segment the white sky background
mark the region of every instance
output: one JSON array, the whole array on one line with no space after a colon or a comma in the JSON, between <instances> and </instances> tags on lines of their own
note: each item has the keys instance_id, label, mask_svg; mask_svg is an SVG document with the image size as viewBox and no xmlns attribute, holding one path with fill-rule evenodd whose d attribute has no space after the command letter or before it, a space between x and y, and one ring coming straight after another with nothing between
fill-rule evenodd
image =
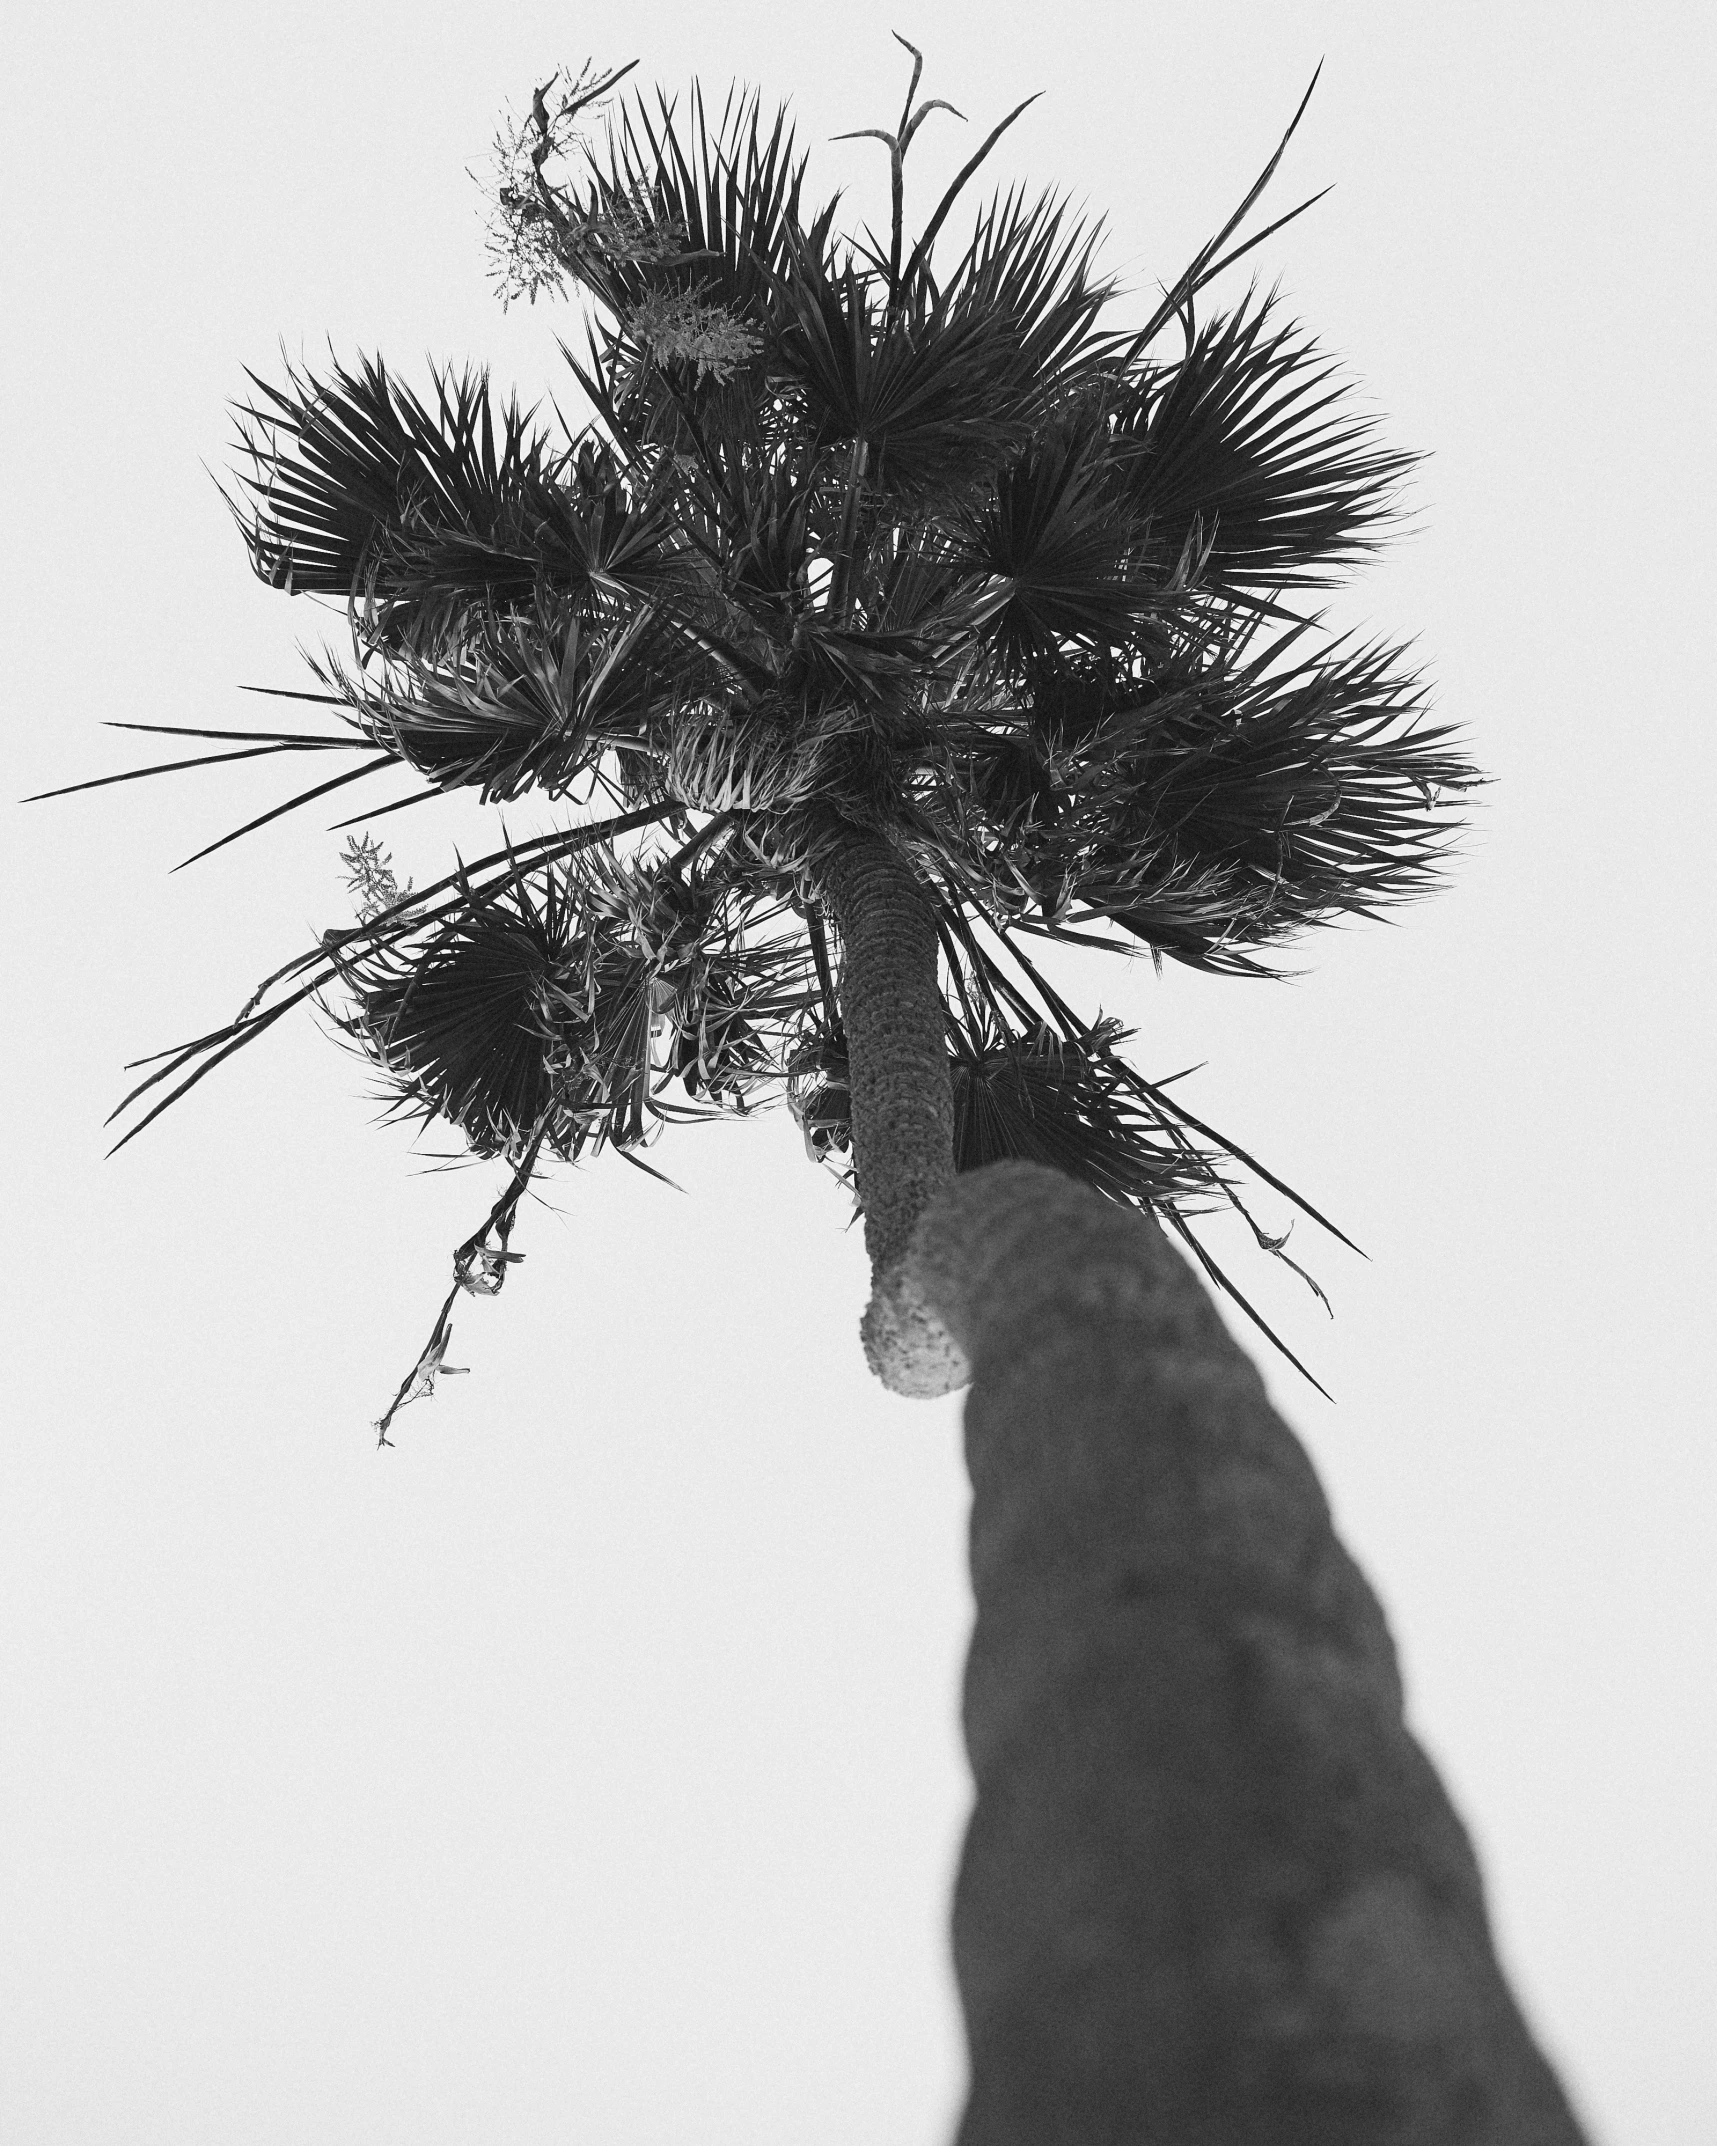
<instances>
[{"instance_id":1,"label":"white sky background","mask_svg":"<svg viewBox=\"0 0 1717 2146\"><path fill-rule=\"evenodd\" d=\"M8 1434L0 1450L2 2134L11 2146L459 2146L479 2140L849 2146L946 2139L964 2070L944 1926L966 1795L956 1711L967 1611L957 1405L891 1401L862 1369L862 1247L786 1116L673 1134L657 1154L687 1197L604 1158L523 1213L508 1293L457 1315L453 1380L378 1454L368 1427L424 1340L457 1243L501 1189L496 1169L430 1174L375 1117L363 1069L299 1018L221 1072L114 1162L100 1159L122 1061L228 1019L261 975L348 913L326 812L305 811L174 878L167 866L280 796L294 768L263 761L8 813ZM1067 187L1111 218L1111 259L1147 291L1221 221L1265 159L1320 56L1327 68L1273 200L1337 191L1261 253L1260 273L1359 375L1396 443L1429 449L1414 534L1339 609L1423 646L1441 701L1497 780L1452 890L1397 923L1323 935L1291 986L1081 967L1083 1002L1127 1017L1147 1072L1208 1060L1188 1099L1347 1226L1371 1262L1299 1232L1338 1315L1241 1262L1339 1405L1265 1361L1402 1644L1413 1716L1479 1842L1506 1961L1602 2146L1676 2146L1717 2135L1717 1864L1711 1840L1713 1650L1709 996L1710 221L1702 217L1711 56L1702 9L1226 4L921 6L894 16L970 124L930 120L907 170L920 215L987 124L1042 87L991 169ZM625 9L308 3L291 9L67 6L8 52L5 563L12 793L164 758L99 721L266 724L242 683L294 686L323 618L256 585L214 489L245 367L379 350L419 385L429 357L490 361L498 381L575 406L554 346L570 308L500 311L485 282L473 183L502 106L587 49L671 85L742 77L794 100L818 178L883 209L883 151L826 137L895 118L906 66L883 17L762 0ZM435 806L381 824L420 883L487 841L479 809Z\"/></svg>"}]
</instances>

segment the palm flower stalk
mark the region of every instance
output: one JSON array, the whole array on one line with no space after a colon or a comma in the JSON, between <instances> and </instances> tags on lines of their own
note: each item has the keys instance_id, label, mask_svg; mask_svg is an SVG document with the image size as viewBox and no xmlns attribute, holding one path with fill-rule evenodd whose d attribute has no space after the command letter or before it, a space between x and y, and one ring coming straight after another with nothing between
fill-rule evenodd
<instances>
[{"instance_id":1,"label":"palm flower stalk","mask_svg":"<svg viewBox=\"0 0 1717 2146\"><path fill-rule=\"evenodd\" d=\"M787 1100L813 1157L850 1170L874 1272L864 1347L885 1385L915 1395L973 1382L966 1417L978 1623L966 1695L977 1802L956 1904L956 1957L974 2065L962 2146L1078 2141L1571 2142L1578 2132L1496 1971L1472 1852L1402 1718L1400 1684L1377 1604L1335 1541L1308 1462L1165 1231L1251 1313L1196 1234L1196 1216L1263 1182L1339 1238L1317 1210L1129 1062L1118 1023L1068 1004L1032 952L1075 942L1253 976L1309 927L1384 911L1436 886L1476 775L1400 647L1334 642L1305 607L1381 541L1412 457L1382 445L1328 357L1256 291L1209 312L1208 286L1308 205L1246 231L1305 106L1237 211L1140 319L1095 264L1099 234L1053 195L997 192L956 239L950 219L1022 105L990 131L913 237L904 221L906 153L932 111L913 74L889 150L888 232L842 232L834 200L813 206L786 113L613 97L626 70L551 76L499 138L491 249L503 299L576 291L587 315L567 362L593 417L570 436L452 372L419 397L376 360L252 384L233 508L259 576L345 607L351 653L316 662L324 731L201 732L188 762L348 749L359 759L223 839L377 772L404 785L369 818L445 792L558 804L565 824L402 892L371 836L359 847L360 915L271 976L237 1018L150 1063L132 1133L298 1004L323 1003L401 1111L446 1126L510 1172L380 1430L435 1385L459 1294L495 1291L534 1171L611 1149L635 1165L669 1122Z\"/></svg>"}]
</instances>

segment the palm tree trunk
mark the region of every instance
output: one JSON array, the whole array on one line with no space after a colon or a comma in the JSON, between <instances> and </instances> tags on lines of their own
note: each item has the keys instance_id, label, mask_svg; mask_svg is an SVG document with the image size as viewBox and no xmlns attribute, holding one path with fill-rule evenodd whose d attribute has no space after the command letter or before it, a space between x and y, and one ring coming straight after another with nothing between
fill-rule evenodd
<instances>
[{"instance_id":1,"label":"palm tree trunk","mask_svg":"<svg viewBox=\"0 0 1717 2146\"><path fill-rule=\"evenodd\" d=\"M1014 1162L953 1178L951 1094L933 918L908 861L881 838L856 834L825 870L822 888L844 945L840 997L849 1053L854 1151L874 1280L864 1337L873 1368L898 1392L941 1392L972 1378L965 1415L977 1621L966 1678L965 1727L977 1794L954 1902L954 1944L973 2074L958 2146L1580 2146L1579 2127L1500 1977L1471 1846L1426 1758L1406 1730L1395 1656L1378 1602L1338 1542L1311 1465L1200 1284L1153 1223L1048 1170Z\"/></svg>"},{"instance_id":2,"label":"palm tree trunk","mask_svg":"<svg viewBox=\"0 0 1717 2146\"><path fill-rule=\"evenodd\" d=\"M1579 2127L1500 1977L1471 1846L1428 1761L1405 1728L1395 1655L1378 1602L1338 1542L1310 1463L1196 1279L1152 1222L1040 1167L1005 1163L961 1178L926 1210L908 1266L973 1368L964 1424L974 1497L970 1550L978 1616L965 1687L965 1727L977 1794L955 1896L954 1942L973 2070L958 2146L1579 2146Z\"/></svg>"},{"instance_id":3,"label":"palm tree trunk","mask_svg":"<svg viewBox=\"0 0 1717 2146\"><path fill-rule=\"evenodd\" d=\"M848 1050L853 1152L874 1288L861 1331L871 1367L892 1391L923 1397L949 1392L965 1381L965 1363L912 1287L905 1262L913 1231L928 1202L953 1179L953 1110L946 1023L937 982L938 942L932 910L906 857L880 836L855 831L824 866L821 888L843 945L839 1001Z\"/></svg>"}]
</instances>

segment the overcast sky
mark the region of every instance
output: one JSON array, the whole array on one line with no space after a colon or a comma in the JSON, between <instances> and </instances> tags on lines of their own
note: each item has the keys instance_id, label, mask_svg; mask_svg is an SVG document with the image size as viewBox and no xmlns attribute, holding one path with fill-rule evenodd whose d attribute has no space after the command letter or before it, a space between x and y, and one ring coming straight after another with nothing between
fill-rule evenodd
<instances>
[{"instance_id":1,"label":"overcast sky","mask_svg":"<svg viewBox=\"0 0 1717 2146\"><path fill-rule=\"evenodd\" d=\"M881 208L882 151L828 136L894 120L905 76L892 25L926 48L926 88L971 116L928 123L908 183L921 212L984 126L1043 89L993 161L997 179L1059 184L1110 219L1109 260L1146 294L1224 219L1325 61L1275 203L1336 191L1257 256L1259 275L1352 366L1394 443L1426 450L1413 534L1336 608L1340 619L1419 642L1444 714L1495 778L1451 890L1394 924L1326 934L1284 986L1074 964L1082 1004L1127 1018L1147 1073L1204 1061L1188 1101L1341 1221L1370 1261L1298 1234L1337 1311L1244 1269L1337 1402L1265 1363L1402 1645L1412 1717L1477 1838L1507 1964L1601 2146L1679 2146L1717 2136L1712 1565L1710 927L1710 33L1694 7L926 4L887 15L749 0L723 6L65 5L11 45L6 73L5 554L12 794L157 758L102 721L256 723L244 684L294 686L326 619L255 585L216 490L245 369L380 351L421 386L431 359L490 363L498 381L579 407L555 345L567 307L500 310L485 281L474 183L502 109L587 51L672 87L743 79L793 101L819 184ZM861 1244L784 1114L670 1136L671 1191L611 1160L551 1179L505 1297L458 1312L452 1380L378 1453L368 1428L423 1342L457 1243L501 1188L379 1127L364 1068L303 1017L285 1024L110 1163L101 1126L129 1060L227 1020L259 978L348 911L327 814L305 811L174 877L177 859L285 793L270 762L8 811L8 1435L0 1449L1 1850L0 2131L11 2146L655 2145L930 2146L948 2137L964 2075L944 1924L967 1792L955 1711L968 1616L958 1404L893 1401L863 1371ZM382 824L420 883L492 836L478 807L438 806Z\"/></svg>"}]
</instances>

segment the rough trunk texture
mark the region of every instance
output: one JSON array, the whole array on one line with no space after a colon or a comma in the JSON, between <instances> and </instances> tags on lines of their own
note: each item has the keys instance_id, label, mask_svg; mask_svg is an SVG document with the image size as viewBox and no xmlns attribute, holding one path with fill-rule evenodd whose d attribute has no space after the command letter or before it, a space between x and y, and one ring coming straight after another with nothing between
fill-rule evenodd
<instances>
[{"instance_id":1,"label":"rough trunk texture","mask_svg":"<svg viewBox=\"0 0 1717 2146\"><path fill-rule=\"evenodd\" d=\"M848 1051L854 1161L874 1288L861 1330L870 1366L891 1390L920 1397L946 1393L965 1381L966 1365L913 1289L904 1264L913 1230L928 1201L953 1179L953 1110L946 1024L937 984L938 944L933 914L907 859L881 836L855 833L825 869L822 888L842 941L840 1004Z\"/></svg>"},{"instance_id":2,"label":"rough trunk texture","mask_svg":"<svg viewBox=\"0 0 1717 2146\"><path fill-rule=\"evenodd\" d=\"M970 1552L978 1616L965 1689L965 1725L977 1795L954 1902L955 1954L970 2043L973 2085L957 2146L1579 2146L1580 2132L1497 1969L1473 1851L1429 1763L1405 1728L1395 1655L1378 1602L1337 1540L1311 1465L1204 1291L1153 1223L1039 1167L1007 1163L958 1179L926 1212L909 1268L973 1367L965 1433L974 1494Z\"/></svg>"}]
</instances>

